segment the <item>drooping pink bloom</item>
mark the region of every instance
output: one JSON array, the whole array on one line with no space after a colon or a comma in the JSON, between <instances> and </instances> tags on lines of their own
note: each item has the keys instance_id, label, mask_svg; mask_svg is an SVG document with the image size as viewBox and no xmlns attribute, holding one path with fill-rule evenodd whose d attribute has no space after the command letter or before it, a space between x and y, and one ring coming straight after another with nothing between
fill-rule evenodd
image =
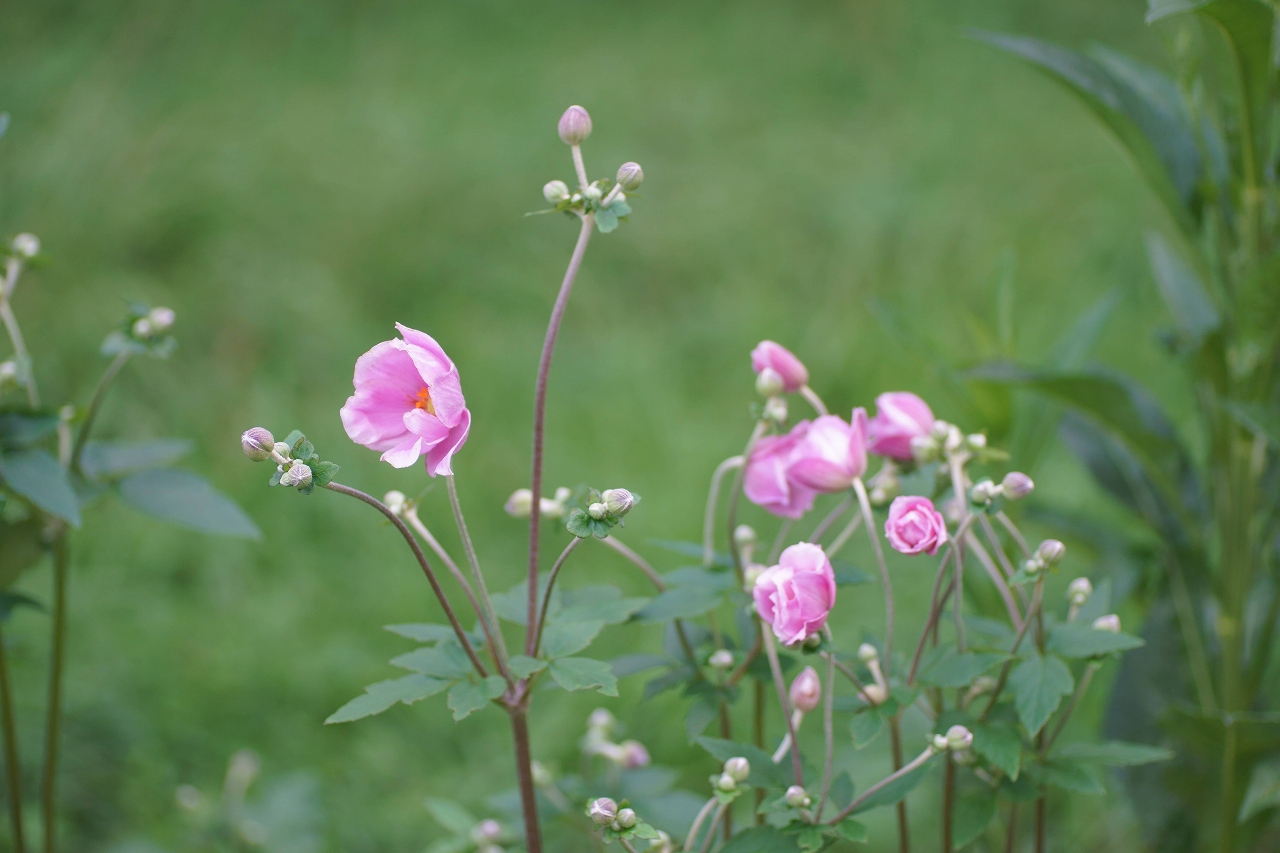
<instances>
[{"instance_id":1,"label":"drooping pink bloom","mask_svg":"<svg viewBox=\"0 0 1280 853\"><path fill-rule=\"evenodd\" d=\"M822 694L821 681L815 669L811 666L806 668L792 681L789 692L789 697L792 707L804 713L810 713L818 707Z\"/></svg>"},{"instance_id":2,"label":"drooping pink bloom","mask_svg":"<svg viewBox=\"0 0 1280 853\"><path fill-rule=\"evenodd\" d=\"M864 409L858 408L852 412L851 424L834 415L820 416L813 421L805 436L797 446L788 470L788 477L794 484L820 492L830 493L844 491L851 487L854 479L862 476L867 466L867 454L866 441L867 417Z\"/></svg>"},{"instance_id":3,"label":"drooping pink bloom","mask_svg":"<svg viewBox=\"0 0 1280 853\"><path fill-rule=\"evenodd\" d=\"M876 400L877 413L868 423L869 448L872 453L897 459L906 460L913 458L911 442L914 437L928 435L934 423L934 417L929 407L920 397L908 392L890 392L878 396Z\"/></svg>"},{"instance_id":4,"label":"drooping pink bloom","mask_svg":"<svg viewBox=\"0 0 1280 853\"><path fill-rule=\"evenodd\" d=\"M946 542L948 537L945 521L930 499L920 496L899 496L892 501L885 527L886 535L894 549L902 553L912 555L922 553L935 554L940 546Z\"/></svg>"},{"instance_id":5,"label":"drooping pink bloom","mask_svg":"<svg viewBox=\"0 0 1280 853\"><path fill-rule=\"evenodd\" d=\"M357 360L354 373L355 392L341 410L342 422L349 437L358 444L383 453L381 459L398 468L408 467L425 454L427 471L432 476L452 474L451 457L466 442L470 421L456 367L436 341L425 333L397 324L402 338L379 343Z\"/></svg>"},{"instance_id":6,"label":"drooping pink bloom","mask_svg":"<svg viewBox=\"0 0 1280 853\"><path fill-rule=\"evenodd\" d=\"M802 362L791 352L779 344L766 340L758 344L751 354L753 370L758 374L768 367L782 377L785 392L795 392L808 383L808 371Z\"/></svg>"},{"instance_id":7,"label":"drooping pink bloom","mask_svg":"<svg viewBox=\"0 0 1280 853\"><path fill-rule=\"evenodd\" d=\"M757 441L748 458L744 475L744 493L748 499L775 515L788 518L799 518L812 507L816 496L814 491L791 480L788 475L795 451L810 427L809 421L801 421L786 435L764 437Z\"/></svg>"},{"instance_id":8,"label":"drooping pink bloom","mask_svg":"<svg viewBox=\"0 0 1280 853\"><path fill-rule=\"evenodd\" d=\"M766 569L757 581L752 591L756 611L762 620L769 624L780 641L788 645L802 641L823 629L836 597L836 586L833 569L823 549L813 543L799 543L782 551L779 564Z\"/></svg>"}]
</instances>

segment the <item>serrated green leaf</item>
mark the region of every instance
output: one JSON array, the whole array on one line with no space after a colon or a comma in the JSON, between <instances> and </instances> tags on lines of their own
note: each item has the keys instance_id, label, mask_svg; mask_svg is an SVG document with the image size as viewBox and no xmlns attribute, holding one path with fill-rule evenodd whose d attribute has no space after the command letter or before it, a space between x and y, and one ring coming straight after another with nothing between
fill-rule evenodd
<instances>
[{"instance_id":1,"label":"serrated green leaf","mask_svg":"<svg viewBox=\"0 0 1280 853\"><path fill-rule=\"evenodd\" d=\"M513 675L517 678L527 678L546 667L547 662L534 658L522 655L514 655L508 661L508 667Z\"/></svg>"},{"instance_id":2,"label":"serrated green leaf","mask_svg":"<svg viewBox=\"0 0 1280 853\"><path fill-rule=\"evenodd\" d=\"M65 471L48 451L41 449L26 449L7 452L0 456L0 474L11 489L45 512L62 519L77 527L80 523L79 501L68 479Z\"/></svg>"},{"instance_id":3,"label":"serrated green leaf","mask_svg":"<svg viewBox=\"0 0 1280 853\"><path fill-rule=\"evenodd\" d=\"M592 532L591 519L584 510L574 508L570 513L566 521L566 528L573 535L578 538L584 539L589 538L593 535Z\"/></svg>"},{"instance_id":4,"label":"serrated green leaf","mask_svg":"<svg viewBox=\"0 0 1280 853\"><path fill-rule=\"evenodd\" d=\"M1008 682L1015 694L1015 706L1020 720L1030 735L1035 735L1059 706L1062 698L1070 693L1074 687L1074 680L1066 664L1058 657L1037 655L1023 661L1014 668Z\"/></svg>"},{"instance_id":5,"label":"serrated green leaf","mask_svg":"<svg viewBox=\"0 0 1280 853\"><path fill-rule=\"evenodd\" d=\"M1011 726L993 723L985 723L973 727L974 740L972 749L992 766L1002 771L1008 778L1016 780L1019 775L1022 747L1022 739L1018 732Z\"/></svg>"},{"instance_id":6,"label":"serrated green leaf","mask_svg":"<svg viewBox=\"0 0 1280 853\"><path fill-rule=\"evenodd\" d=\"M116 442L94 441L87 442L83 449L80 462L82 472L91 479L117 476L145 469L163 467L179 460L191 451L192 442L181 439L163 439L154 441L134 442Z\"/></svg>"},{"instance_id":7,"label":"serrated green leaf","mask_svg":"<svg viewBox=\"0 0 1280 853\"><path fill-rule=\"evenodd\" d=\"M854 843L866 843L868 840L868 831L865 825L849 817L834 827L841 838Z\"/></svg>"},{"instance_id":8,"label":"serrated green leaf","mask_svg":"<svg viewBox=\"0 0 1280 853\"><path fill-rule=\"evenodd\" d=\"M28 519L14 523L0 521L0 589L7 590L15 583L25 570L33 566L41 560L46 552L46 546L44 540L44 524L39 517L34 516Z\"/></svg>"},{"instance_id":9,"label":"serrated green leaf","mask_svg":"<svg viewBox=\"0 0 1280 853\"><path fill-rule=\"evenodd\" d=\"M607 208L596 210L595 217L596 224L600 233L609 233L617 228L618 222L618 217L612 210Z\"/></svg>"},{"instance_id":10,"label":"serrated green leaf","mask_svg":"<svg viewBox=\"0 0 1280 853\"><path fill-rule=\"evenodd\" d=\"M1086 765L1080 762L1062 759L1052 759L1028 769L1030 775L1034 769L1034 778L1040 783L1065 790L1088 794L1105 794L1105 789L1099 780L1090 771Z\"/></svg>"},{"instance_id":11,"label":"serrated green leaf","mask_svg":"<svg viewBox=\"0 0 1280 853\"><path fill-rule=\"evenodd\" d=\"M558 620L548 622L543 632L541 647L542 656L550 660L571 656L588 647L604 627L604 621L572 622L563 622Z\"/></svg>"},{"instance_id":12,"label":"serrated green leaf","mask_svg":"<svg viewBox=\"0 0 1280 853\"><path fill-rule=\"evenodd\" d=\"M455 640L456 635L452 627L448 625L421 623L403 623L384 626L384 629L400 636L423 643L432 643Z\"/></svg>"},{"instance_id":13,"label":"serrated green leaf","mask_svg":"<svg viewBox=\"0 0 1280 853\"><path fill-rule=\"evenodd\" d=\"M460 721L476 711L483 708L503 694L506 688L505 680L501 676L492 675L478 682L457 682L448 692L447 702L455 721Z\"/></svg>"},{"instance_id":14,"label":"serrated green leaf","mask_svg":"<svg viewBox=\"0 0 1280 853\"><path fill-rule=\"evenodd\" d=\"M970 652L957 655L953 645L947 644L946 653L931 661L929 667L920 672L918 679L923 684L944 688L956 688L968 686L978 677L1006 659L1007 655L992 653L978 653Z\"/></svg>"},{"instance_id":15,"label":"serrated green leaf","mask_svg":"<svg viewBox=\"0 0 1280 853\"><path fill-rule=\"evenodd\" d=\"M572 603L570 598L566 595L563 608L556 616L557 621L574 622L602 621L606 624L620 624L630 618L635 612L648 603L651 599L639 597L610 598L589 602Z\"/></svg>"},{"instance_id":16,"label":"serrated green leaf","mask_svg":"<svg viewBox=\"0 0 1280 853\"><path fill-rule=\"evenodd\" d=\"M857 807L853 813L858 814L878 807L895 804L904 798L920 784L936 763L937 756L933 756L919 767L905 774L872 794Z\"/></svg>"},{"instance_id":17,"label":"serrated green leaf","mask_svg":"<svg viewBox=\"0 0 1280 853\"><path fill-rule=\"evenodd\" d=\"M60 423L60 419L57 415L19 412L6 412L0 415L0 447L7 451L25 448L53 434Z\"/></svg>"},{"instance_id":18,"label":"serrated green leaf","mask_svg":"<svg viewBox=\"0 0 1280 853\"><path fill-rule=\"evenodd\" d=\"M617 681L608 664L602 661L585 658L566 657L549 662L548 671L551 677L559 686L568 691L572 691L595 688L605 696L617 696Z\"/></svg>"},{"instance_id":19,"label":"serrated green leaf","mask_svg":"<svg viewBox=\"0 0 1280 853\"><path fill-rule=\"evenodd\" d=\"M1089 658L1127 651L1144 645L1144 641L1138 637L1124 633L1095 629L1089 625L1073 622L1057 624L1051 629L1047 643L1047 650L1068 658Z\"/></svg>"},{"instance_id":20,"label":"serrated green leaf","mask_svg":"<svg viewBox=\"0 0 1280 853\"><path fill-rule=\"evenodd\" d=\"M310 465L313 473L313 484L317 487L323 487L333 481L341 467L335 463L326 461L317 461Z\"/></svg>"},{"instance_id":21,"label":"serrated green leaf","mask_svg":"<svg viewBox=\"0 0 1280 853\"><path fill-rule=\"evenodd\" d=\"M770 755L754 745L705 736L697 738L695 742L709 753L713 758L722 763L734 757L742 757L748 760L751 772L747 783L755 787L786 787L794 781L789 769L785 770L779 765L774 763Z\"/></svg>"},{"instance_id":22,"label":"serrated green leaf","mask_svg":"<svg viewBox=\"0 0 1280 853\"><path fill-rule=\"evenodd\" d=\"M1100 743L1074 743L1065 745L1054 751L1052 757L1099 764L1114 767L1135 766L1171 760L1175 757L1170 749L1142 744L1117 741L1105 741Z\"/></svg>"},{"instance_id":23,"label":"serrated green leaf","mask_svg":"<svg viewBox=\"0 0 1280 853\"><path fill-rule=\"evenodd\" d=\"M709 584L690 584L668 588L635 613L634 620L643 623L661 622L677 618L687 618L702 615L715 609L723 602L724 595L722 589Z\"/></svg>"},{"instance_id":24,"label":"serrated green leaf","mask_svg":"<svg viewBox=\"0 0 1280 853\"><path fill-rule=\"evenodd\" d=\"M381 713L397 703L408 705L443 691L451 682L415 674L396 679L384 681L366 687L363 695L359 696L345 704L325 720L325 725L352 721Z\"/></svg>"},{"instance_id":25,"label":"serrated green leaf","mask_svg":"<svg viewBox=\"0 0 1280 853\"><path fill-rule=\"evenodd\" d=\"M869 708L854 715L850 722L850 730L854 745L856 749L861 749L870 744L883 730L884 722L882 715L874 708Z\"/></svg>"},{"instance_id":26,"label":"serrated green leaf","mask_svg":"<svg viewBox=\"0 0 1280 853\"><path fill-rule=\"evenodd\" d=\"M389 661L392 665L428 676L449 680L469 677L472 672L472 666L466 654L460 646L455 643L444 642L434 647L423 647L396 657Z\"/></svg>"},{"instance_id":27,"label":"serrated green leaf","mask_svg":"<svg viewBox=\"0 0 1280 853\"><path fill-rule=\"evenodd\" d=\"M171 469L141 471L120 481L117 487L122 500L134 508L157 518L202 532L255 539L260 538L261 534L256 525L236 503L215 489L203 478L191 472Z\"/></svg>"},{"instance_id":28,"label":"serrated green leaf","mask_svg":"<svg viewBox=\"0 0 1280 853\"><path fill-rule=\"evenodd\" d=\"M797 853L798 847L795 836L785 834L779 829L769 826L755 826L735 835L720 849L720 853Z\"/></svg>"},{"instance_id":29,"label":"serrated green leaf","mask_svg":"<svg viewBox=\"0 0 1280 853\"><path fill-rule=\"evenodd\" d=\"M442 826L453 834L469 838L478 821L467 809L460 804L452 800L441 798L429 797L423 802L429 814Z\"/></svg>"},{"instance_id":30,"label":"serrated green leaf","mask_svg":"<svg viewBox=\"0 0 1280 853\"><path fill-rule=\"evenodd\" d=\"M996 789L983 784L969 786L955 799L952 827L952 842L956 849L962 848L980 836L995 817L997 808Z\"/></svg>"}]
</instances>

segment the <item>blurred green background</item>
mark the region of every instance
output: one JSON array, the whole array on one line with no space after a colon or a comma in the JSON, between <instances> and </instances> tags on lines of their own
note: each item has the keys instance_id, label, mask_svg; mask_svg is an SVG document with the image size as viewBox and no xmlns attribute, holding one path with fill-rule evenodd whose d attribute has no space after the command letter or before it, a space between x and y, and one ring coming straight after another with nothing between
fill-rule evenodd
<instances>
[{"instance_id":1,"label":"blurred green background","mask_svg":"<svg viewBox=\"0 0 1280 853\"><path fill-rule=\"evenodd\" d=\"M423 470L394 471L345 438L338 418L356 357L403 322L434 334L459 364L475 425L455 469L493 589L520 580L525 528L502 514L503 499L526 480L535 357L576 228L558 217L522 218L542 205L541 184L573 174L554 122L570 102L587 106L596 128L584 151L591 176L609 176L627 158L643 163L647 179L630 224L593 242L560 342L550 394L548 485L628 486L645 497L623 537L667 569L681 560L645 545L647 538L696 539L710 470L745 442L753 384L746 354L764 336L786 343L809 364L815 386L837 410L871 403L876 393L907 387L935 400L938 415L980 429L946 401L933 355L915 342L924 339L954 368L994 356L995 280L1014 270L1014 341L1030 361L1048 352L1074 316L1113 290L1120 301L1095 356L1135 372L1178 414L1187 410L1152 338L1162 320L1139 240L1159 214L1106 135L1057 87L963 34L969 26L1030 34L1078 47L1095 39L1160 64L1163 34L1142 27L1142 0L1036 4L1011 0L848 0L844 2L614 3L68 2L7 3L0 38L0 105L13 120L0 145L0 232L39 234L48 262L22 281L16 299L46 398L83 402L104 365L96 347L133 297L176 308L181 347L170 363L133 363L103 414L102 437L192 436L195 465L252 512L265 533L258 544L218 540L151 523L114 504L92 515L75 540L64 775L65 850L100 851L134 838L181 850L180 783L216 791L231 753L247 747L261 755L265 783L307 773L319 789L323 851L419 851L442 832L421 806L424 795L451 796L482 812L485 796L513 786L505 719L491 710L455 727L440 697L352 725L322 727L322 719L366 685L396 674L384 661L411 646L381 625L440 618L427 587L393 533L368 509L325 492L306 497L265 488L267 471L244 460L235 439L249 425L304 429L347 482L373 493L428 487ZM712 763L685 742L681 702L668 694L641 708L641 679L627 680L620 700L551 691L539 695L532 719L535 758L571 768L586 713L605 703L663 764L683 765L685 786L701 791ZM47 617L23 610L10 630L29 786L37 784ZM1089 814L1078 849L1124 849L1131 822L1119 795L1054 808L1058 822ZM1042 506L1096 506L1099 499L1071 460L1056 449L1035 472ZM844 598L837 628L851 639L880 623L880 596L870 587ZM641 591L625 564L597 548L566 572L567 585L607 577ZM906 560L894 565L899 591L916 625L930 570ZM656 631L623 627L608 630L595 656L658 646ZM454 543L442 483L425 495L423 516L448 544ZM881 771L879 752L840 756L862 783ZM875 318L874 299L894 308L916 337L896 336ZM47 565L25 579L24 590L47 599ZM1073 725L1088 734L1101 712L1101 692ZM914 797L924 815L935 795L929 785Z\"/></svg>"}]
</instances>

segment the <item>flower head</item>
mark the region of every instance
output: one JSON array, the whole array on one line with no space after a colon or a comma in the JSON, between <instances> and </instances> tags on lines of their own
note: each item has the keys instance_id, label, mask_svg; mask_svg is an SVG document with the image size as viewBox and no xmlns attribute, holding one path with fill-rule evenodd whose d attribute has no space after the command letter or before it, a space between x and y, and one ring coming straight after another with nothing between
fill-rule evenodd
<instances>
[{"instance_id":1,"label":"flower head","mask_svg":"<svg viewBox=\"0 0 1280 853\"><path fill-rule=\"evenodd\" d=\"M866 471L867 463L865 438L867 422L865 410L857 407L853 412L850 424L835 415L824 415L815 419L794 451L787 473L788 479L804 488L829 493L845 491Z\"/></svg>"},{"instance_id":2,"label":"flower head","mask_svg":"<svg viewBox=\"0 0 1280 853\"><path fill-rule=\"evenodd\" d=\"M242 433L242 450L252 461L257 462L265 461L271 457L275 444L274 438L269 431L261 427L254 427Z\"/></svg>"},{"instance_id":3,"label":"flower head","mask_svg":"<svg viewBox=\"0 0 1280 853\"><path fill-rule=\"evenodd\" d=\"M768 367L773 370L782 378L784 390L788 392L795 392L808 383L808 372L804 364L791 352L779 344L767 340L761 342L751 353L753 370L758 374Z\"/></svg>"},{"instance_id":4,"label":"flower head","mask_svg":"<svg viewBox=\"0 0 1280 853\"><path fill-rule=\"evenodd\" d=\"M890 392L876 397L876 415L868 423L868 447L872 453L897 459L908 460L913 458L912 440L929 436L935 420L929 406L919 397L909 392Z\"/></svg>"},{"instance_id":5,"label":"flower head","mask_svg":"<svg viewBox=\"0 0 1280 853\"><path fill-rule=\"evenodd\" d=\"M902 553L912 555L922 553L935 554L940 546L946 542L948 537L945 519L935 508L931 500L921 496L900 496L894 500L890 507L888 518L885 524L885 533L894 549Z\"/></svg>"},{"instance_id":6,"label":"flower head","mask_svg":"<svg viewBox=\"0 0 1280 853\"><path fill-rule=\"evenodd\" d=\"M789 692L789 699L794 708L805 713L810 713L817 708L822 696L822 688L820 679L814 667L807 667L792 681Z\"/></svg>"},{"instance_id":7,"label":"flower head","mask_svg":"<svg viewBox=\"0 0 1280 853\"><path fill-rule=\"evenodd\" d=\"M592 130L592 123L589 114L582 106L572 105L562 115L558 123L558 133L564 143L570 145L578 145L588 137Z\"/></svg>"},{"instance_id":8,"label":"flower head","mask_svg":"<svg viewBox=\"0 0 1280 853\"><path fill-rule=\"evenodd\" d=\"M452 474L451 457L465 443L470 425L470 413L466 407L456 367L436 341L425 333L397 324L402 338L379 343L357 360L354 376L355 393L341 410L341 417L348 436L357 443L382 453L382 460L398 468L408 467L425 454L427 471L432 476Z\"/></svg>"},{"instance_id":9,"label":"flower head","mask_svg":"<svg viewBox=\"0 0 1280 853\"><path fill-rule=\"evenodd\" d=\"M757 581L752 591L756 611L762 620L769 624L780 641L788 645L806 640L824 628L828 614L835 602L836 587L833 569L823 549L813 543L797 543L782 552L779 564L766 569Z\"/></svg>"},{"instance_id":10,"label":"flower head","mask_svg":"<svg viewBox=\"0 0 1280 853\"><path fill-rule=\"evenodd\" d=\"M775 515L790 518L799 518L813 506L816 494L813 490L797 483L787 476L796 449L808 431L809 421L801 421L786 435L764 437L757 441L746 463L744 478L744 492L748 499Z\"/></svg>"}]
</instances>

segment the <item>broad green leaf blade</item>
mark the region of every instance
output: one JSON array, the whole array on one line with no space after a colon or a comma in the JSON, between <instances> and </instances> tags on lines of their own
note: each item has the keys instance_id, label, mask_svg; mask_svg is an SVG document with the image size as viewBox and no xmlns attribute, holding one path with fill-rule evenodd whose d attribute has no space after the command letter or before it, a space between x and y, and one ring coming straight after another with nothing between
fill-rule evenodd
<instances>
[{"instance_id":1,"label":"broad green leaf blade","mask_svg":"<svg viewBox=\"0 0 1280 853\"><path fill-rule=\"evenodd\" d=\"M548 659L569 657L588 647L604 627L604 621L572 622L563 622L558 620L548 622L543 631L541 649L543 656Z\"/></svg>"},{"instance_id":2,"label":"broad green leaf blade","mask_svg":"<svg viewBox=\"0 0 1280 853\"><path fill-rule=\"evenodd\" d=\"M794 782L790 769L785 769L773 762L770 755L754 745L705 736L697 738L695 742L719 762L724 762L734 757L742 757L747 759L750 766L749 784L756 787L785 787Z\"/></svg>"},{"instance_id":3,"label":"broad green leaf blade","mask_svg":"<svg viewBox=\"0 0 1280 853\"><path fill-rule=\"evenodd\" d=\"M1232 402L1227 402L1226 408L1238 422L1254 433L1263 436L1272 443L1276 449L1280 451L1280 407L1268 406L1264 404L1252 404Z\"/></svg>"},{"instance_id":4,"label":"broad green leaf blade","mask_svg":"<svg viewBox=\"0 0 1280 853\"><path fill-rule=\"evenodd\" d=\"M1100 743L1074 743L1065 745L1054 751L1053 757L1100 764L1105 766L1120 767L1136 766L1170 760L1174 758L1174 753L1169 749L1142 744L1119 741L1105 741Z\"/></svg>"},{"instance_id":5,"label":"broad green leaf blade","mask_svg":"<svg viewBox=\"0 0 1280 853\"><path fill-rule=\"evenodd\" d=\"M470 838L471 833L479 821L463 806L452 800L432 797L428 797L424 804L427 810L438 823L453 834Z\"/></svg>"},{"instance_id":6,"label":"broad green leaf blade","mask_svg":"<svg viewBox=\"0 0 1280 853\"><path fill-rule=\"evenodd\" d=\"M850 731L855 749L862 749L871 743L880 734L884 727L884 717L873 707L857 713L850 720Z\"/></svg>"},{"instance_id":7,"label":"broad green leaf blade","mask_svg":"<svg viewBox=\"0 0 1280 853\"><path fill-rule=\"evenodd\" d=\"M1263 811L1280 807L1280 764L1274 761L1259 763L1253 770L1237 820L1242 824Z\"/></svg>"},{"instance_id":8,"label":"broad green leaf blade","mask_svg":"<svg viewBox=\"0 0 1280 853\"><path fill-rule=\"evenodd\" d=\"M79 502L64 470L50 453L42 449L28 449L8 452L0 456L0 474L11 489L29 500L41 510L64 520L77 528L80 523Z\"/></svg>"},{"instance_id":9,"label":"broad green leaf blade","mask_svg":"<svg viewBox=\"0 0 1280 853\"><path fill-rule=\"evenodd\" d=\"M955 848L960 849L980 836L995 817L997 805L996 789L985 784L968 786L955 800L952 828L952 840Z\"/></svg>"},{"instance_id":10,"label":"broad green leaf blade","mask_svg":"<svg viewBox=\"0 0 1280 853\"><path fill-rule=\"evenodd\" d=\"M1007 655L995 653L967 653L956 655L952 646L949 653L933 661L929 668L921 672L918 680L923 684L944 688L956 688L968 686L978 677L1006 659Z\"/></svg>"},{"instance_id":11,"label":"broad green leaf blade","mask_svg":"<svg viewBox=\"0 0 1280 853\"><path fill-rule=\"evenodd\" d=\"M55 432L61 419L56 414L47 414L12 412L0 413L0 448L6 451L26 448Z\"/></svg>"},{"instance_id":12,"label":"broad green leaf blade","mask_svg":"<svg viewBox=\"0 0 1280 853\"><path fill-rule=\"evenodd\" d=\"M1019 777L1022 748L1022 738L1013 726L993 723L984 723L973 728L974 741L973 750L991 765L999 769L1010 779L1015 780Z\"/></svg>"},{"instance_id":13,"label":"broad green leaf blade","mask_svg":"<svg viewBox=\"0 0 1280 853\"><path fill-rule=\"evenodd\" d=\"M643 623L660 622L678 618L688 618L702 615L717 608L723 601L724 596L722 588L708 584L688 584L667 589L637 611L634 616L635 621Z\"/></svg>"},{"instance_id":14,"label":"broad green leaf blade","mask_svg":"<svg viewBox=\"0 0 1280 853\"><path fill-rule=\"evenodd\" d=\"M1051 629L1047 644L1048 650L1068 658L1089 658L1127 651L1144 645L1144 641L1138 637L1120 632L1114 632L1097 629L1085 624L1073 622L1058 624Z\"/></svg>"},{"instance_id":15,"label":"broad green leaf blade","mask_svg":"<svg viewBox=\"0 0 1280 853\"><path fill-rule=\"evenodd\" d=\"M894 804L905 798L912 790L916 788L937 762L937 756L933 756L921 766L897 779L872 794L854 809L853 814L857 814L877 807Z\"/></svg>"},{"instance_id":16,"label":"broad green leaf blade","mask_svg":"<svg viewBox=\"0 0 1280 853\"><path fill-rule=\"evenodd\" d=\"M1070 693L1074 687L1074 680L1066 664L1058 657L1037 655L1025 660L1014 668L1009 679L1009 685L1015 693L1015 706L1020 720L1030 735L1037 734L1060 704L1062 698Z\"/></svg>"},{"instance_id":17,"label":"broad green leaf blade","mask_svg":"<svg viewBox=\"0 0 1280 853\"><path fill-rule=\"evenodd\" d=\"M421 643L431 643L454 640L456 635L452 627L448 625L421 623L403 623L384 626L384 630Z\"/></svg>"},{"instance_id":18,"label":"broad green leaf blade","mask_svg":"<svg viewBox=\"0 0 1280 853\"><path fill-rule=\"evenodd\" d=\"M134 508L160 519L201 532L256 539L262 536L257 526L238 505L216 490L203 478L191 472L170 469L140 471L119 482L118 487L122 500Z\"/></svg>"},{"instance_id":19,"label":"broad green leaf blade","mask_svg":"<svg viewBox=\"0 0 1280 853\"><path fill-rule=\"evenodd\" d=\"M617 696L617 680L608 664L602 661L584 658L567 657L552 661L548 666L549 675L559 686L568 691L574 691L595 688L605 696Z\"/></svg>"},{"instance_id":20,"label":"broad green leaf blade","mask_svg":"<svg viewBox=\"0 0 1280 853\"><path fill-rule=\"evenodd\" d=\"M492 675L478 682L465 681L456 683L448 692L447 703L455 721L459 721L469 716L476 711L483 708L503 694L506 688L504 679L500 676Z\"/></svg>"},{"instance_id":21,"label":"broad green leaf blade","mask_svg":"<svg viewBox=\"0 0 1280 853\"><path fill-rule=\"evenodd\" d=\"M637 653L616 658L611 661L611 669L616 677L621 678L651 669L670 665L673 661L665 656L643 653Z\"/></svg>"},{"instance_id":22,"label":"broad green leaf blade","mask_svg":"<svg viewBox=\"0 0 1280 853\"><path fill-rule=\"evenodd\" d=\"M442 643L434 647L423 647L391 659L392 665L431 677L452 680L468 677L472 672L472 666L464 650L456 643Z\"/></svg>"},{"instance_id":23,"label":"broad green leaf blade","mask_svg":"<svg viewBox=\"0 0 1280 853\"><path fill-rule=\"evenodd\" d=\"M704 557L703 545L697 543L667 540L650 539L647 544L700 560ZM722 568L732 568L734 564L731 554L720 552L713 552L712 566Z\"/></svg>"},{"instance_id":24,"label":"broad green leaf blade","mask_svg":"<svg viewBox=\"0 0 1280 853\"><path fill-rule=\"evenodd\" d=\"M39 517L34 517L15 523L0 522L0 589L8 590L25 570L39 562L46 552L43 535L44 524Z\"/></svg>"},{"instance_id":25,"label":"broad green leaf blade","mask_svg":"<svg viewBox=\"0 0 1280 853\"><path fill-rule=\"evenodd\" d=\"M1217 330L1221 322L1218 311L1196 271L1181 258L1160 234L1152 232L1147 235L1147 247L1150 264L1159 290L1186 345L1192 348L1198 347L1206 336Z\"/></svg>"},{"instance_id":26,"label":"broad green leaf blade","mask_svg":"<svg viewBox=\"0 0 1280 853\"><path fill-rule=\"evenodd\" d=\"M365 688L365 693L345 704L325 720L325 725L352 721L381 713L397 703L408 705L443 691L449 685L448 681L431 678L416 674L374 684Z\"/></svg>"},{"instance_id":27,"label":"broad green leaf blade","mask_svg":"<svg viewBox=\"0 0 1280 853\"><path fill-rule=\"evenodd\" d=\"M81 458L81 469L89 479L100 479L104 477L112 477L145 469L164 467L186 456L192 450L192 442L181 439L162 439L153 441L135 442L118 442L90 441L85 444Z\"/></svg>"},{"instance_id":28,"label":"broad green leaf blade","mask_svg":"<svg viewBox=\"0 0 1280 853\"><path fill-rule=\"evenodd\" d=\"M508 666L512 674L517 678L527 678L545 668L548 662L522 655L514 655L508 661Z\"/></svg>"},{"instance_id":29,"label":"broad green leaf blade","mask_svg":"<svg viewBox=\"0 0 1280 853\"><path fill-rule=\"evenodd\" d=\"M1079 762L1062 759L1051 759L1040 765L1034 765L1028 768L1028 773L1039 783L1078 793L1091 794L1103 794L1106 790L1089 767Z\"/></svg>"},{"instance_id":30,"label":"broad green leaf blade","mask_svg":"<svg viewBox=\"0 0 1280 853\"><path fill-rule=\"evenodd\" d=\"M770 826L755 826L736 834L720 849L720 853L796 853L799 849L796 836L785 834L780 830Z\"/></svg>"}]
</instances>

